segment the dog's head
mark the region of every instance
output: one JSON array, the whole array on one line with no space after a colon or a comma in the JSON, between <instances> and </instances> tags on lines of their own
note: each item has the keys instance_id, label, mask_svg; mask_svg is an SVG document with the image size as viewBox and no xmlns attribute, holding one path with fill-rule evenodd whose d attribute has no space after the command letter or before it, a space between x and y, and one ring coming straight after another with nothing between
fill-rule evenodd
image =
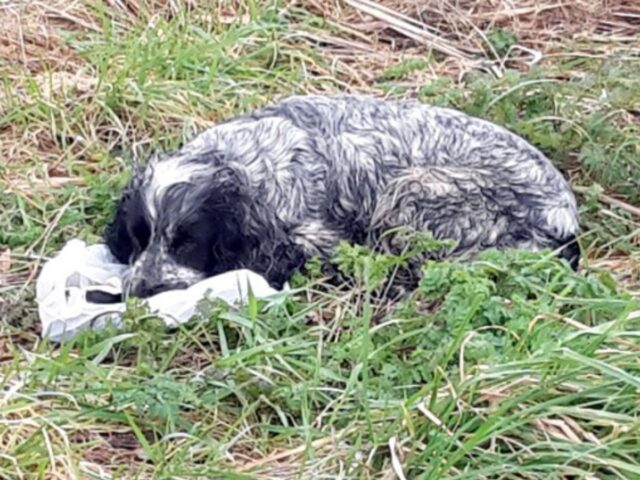
<instances>
[{"instance_id":1,"label":"dog's head","mask_svg":"<svg viewBox=\"0 0 640 480\"><path fill-rule=\"evenodd\" d=\"M215 162L185 160L179 157L152 160L144 170L137 171L121 197L114 220L107 229L106 243L118 261L132 266L124 281L126 293L133 296L146 297L167 290L186 287L206 277L242 266L237 261L247 256L242 253L252 247L252 238L243 226L246 222L248 200L242 192L247 180L229 166L216 166Z\"/></svg>"}]
</instances>

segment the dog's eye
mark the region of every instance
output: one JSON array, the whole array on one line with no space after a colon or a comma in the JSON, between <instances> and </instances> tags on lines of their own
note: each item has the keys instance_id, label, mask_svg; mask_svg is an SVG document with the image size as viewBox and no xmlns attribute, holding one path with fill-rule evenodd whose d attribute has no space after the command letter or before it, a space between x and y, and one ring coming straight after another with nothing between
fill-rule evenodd
<instances>
[{"instance_id":1,"label":"dog's eye","mask_svg":"<svg viewBox=\"0 0 640 480\"><path fill-rule=\"evenodd\" d=\"M172 240L171 245L171 249L174 251L180 251L189 249L195 247L197 242L186 230L182 229L177 229Z\"/></svg>"},{"instance_id":2,"label":"dog's eye","mask_svg":"<svg viewBox=\"0 0 640 480\"><path fill-rule=\"evenodd\" d=\"M198 270L205 271L210 268L210 249L205 240L199 237L191 235L176 235L170 245L170 253L176 262L187 267Z\"/></svg>"}]
</instances>

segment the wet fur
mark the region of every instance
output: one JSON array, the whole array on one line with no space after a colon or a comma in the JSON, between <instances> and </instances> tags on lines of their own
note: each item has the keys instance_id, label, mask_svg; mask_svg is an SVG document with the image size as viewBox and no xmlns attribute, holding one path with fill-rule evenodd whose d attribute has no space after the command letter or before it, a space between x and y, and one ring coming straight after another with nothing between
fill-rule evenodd
<instances>
[{"instance_id":1,"label":"wet fur","mask_svg":"<svg viewBox=\"0 0 640 480\"><path fill-rule=\"evenodd\" d=\"M138 170L124 192L106 236L107 245L121 262L133 265L127 282L134 295L145 296L167 289L185 287L205 277L233 269L248 268L263 275L278 288L312 256L329 257L341 240L378 246L383 232L401 226L430 231L437 237L457 240L457 246L450 255L470 255L485 248L556 249L576 268L580 253L575 239L578 229L576 202L566 181L543 154L520 138L498 126L453 110L438 108L411 101L388 101L362 96L296 96L223 123L201 133L177 152L155 158Z\"/></svg>"}]
</instances>

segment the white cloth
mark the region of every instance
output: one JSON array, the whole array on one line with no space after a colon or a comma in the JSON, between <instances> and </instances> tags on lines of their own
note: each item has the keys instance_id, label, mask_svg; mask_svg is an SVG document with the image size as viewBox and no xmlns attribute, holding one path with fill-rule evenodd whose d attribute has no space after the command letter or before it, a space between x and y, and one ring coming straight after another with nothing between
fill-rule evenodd
<instances>
[{"instance_id":1,"label":"white cloth","mask_svg":"<svg viewBox=\"0 0 640 480\"><path fill-rule=\"evenodd\" d=\"M109 321L118 326L126 306L124 302L106 303L94 303L87 300L87 292L119 296L123 291L121 278L129 267L118 262L104 244L88 245L79 240L75 239L68 242L58 254L44 265L36 282L36 296L43 337L58 342L70 339L78 332L90 328L104 328ZM230 304L245 302L250 290L256 298L268 298L280 292L270 287L263 277L249 270L235 270L203 280L186 289L161 292L146 299L150 312L156 314L170 327L174 327L191 319L195 313L198 303L204 298L220 299Z\"/></svg>"}]
</instances>

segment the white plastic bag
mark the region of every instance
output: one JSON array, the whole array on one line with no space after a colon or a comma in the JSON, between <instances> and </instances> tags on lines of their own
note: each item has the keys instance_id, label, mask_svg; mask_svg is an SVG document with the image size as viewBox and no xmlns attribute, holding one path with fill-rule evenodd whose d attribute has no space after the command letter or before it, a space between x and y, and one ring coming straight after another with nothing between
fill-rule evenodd
<instances>
[{"instance_id":1,"label":"white plastic bag","mask_svg":"<svg viewBox=\"0 0 640 480\"><path fill-rule=\"evenodd\" d=\"M58 254L44 265L36 283L36 296L43 337L58 343L71 338L78 332L90 328L104 328L108 321L118 325L127 306L119 300L123 290L121 279L128 267L117 262L104 244L86 246L84 242L75 239L68 242ZM150 311L162 318L168 327L174 327L189 320L195 314L197 305L204 297L220 299L230 304L246 301L250 289L256 298L266 298L277 293L262 276L248 270L237 270L208 278L185 289L162 292L146 299Z\"/></svg>"}]
</instances>

